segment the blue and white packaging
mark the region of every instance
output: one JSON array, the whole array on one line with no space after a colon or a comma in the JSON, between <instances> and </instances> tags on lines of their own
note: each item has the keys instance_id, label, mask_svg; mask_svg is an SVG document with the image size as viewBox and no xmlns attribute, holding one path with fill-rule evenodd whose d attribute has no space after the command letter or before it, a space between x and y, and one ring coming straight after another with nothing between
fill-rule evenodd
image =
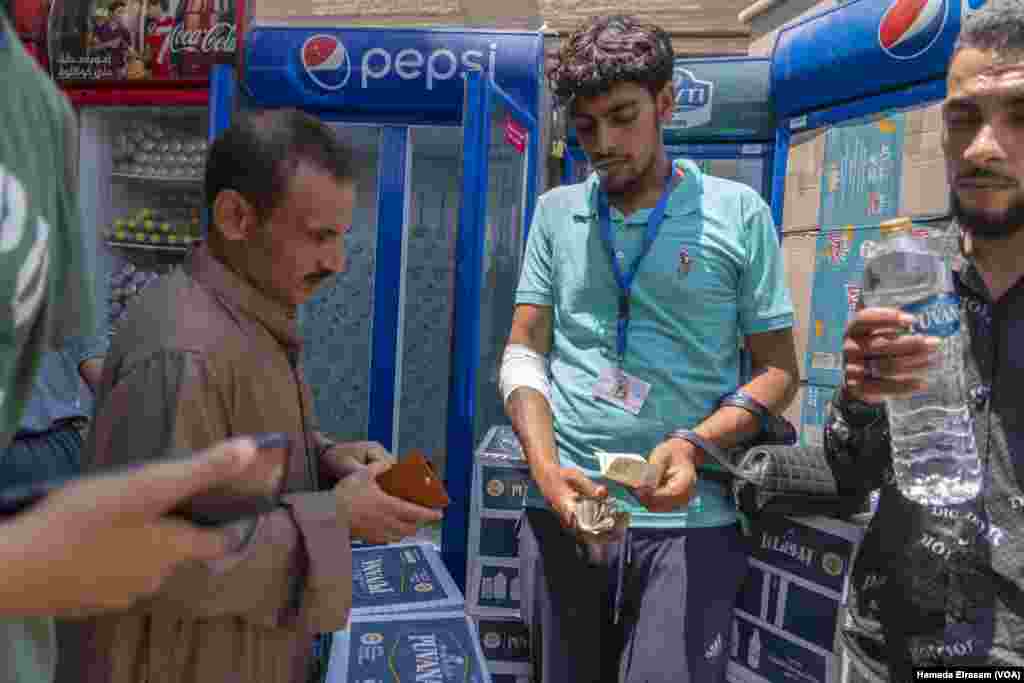
<instances>
[{"instance_id":1,"label":"blue and white packaging","mask_svg":"<svg viewBox=\"0 0 1024 683\"><path fill-rule=\"evenodd\" d=\"M520 566L518 559L499 559L487 558L474 562L467 581L467 603L475 616L486 617L513 618L518 619L520 615L521 593L521 579L519 575Z\"/></svg>"},{"instance_id":2,"label":"blue and white packaging","mask_svg":"<svg viewBox=\"0 0 1024 683\"><path fill-rule=\"evenodd\" d=\"M326 679L327 683L391 683L419 681L435 681L439 683L493 683L485 663L476 628L471 619L462 612L423 612L407 614L373 615L354 615L347 630L335 633Z\"/></svg>"},{"instance_id":3,"label":"blue and white packaging","mask_svg":"<svg viewBox=\"0 0 1024 683\"><path fill-rule=\"evenodd\" d=\"M528 630L524 623L517 618L500 618L478 617L475 620L479 635L482 652L492 673L497 672L512 675L528 674L531 662L530 643Z\"/></svg>"},{"instance_id":4,"label":"blue and white packaging","mask_svg":"<svg viewBox=\"0 0 1024 683\"><path fill-rule=\"evenodd\" d=\"M493 683L531 683L531 667L529 663L506 662L501 662L487 661Z\"/></svg>"},{"instance_id":5,"label":"blue and white packaging","mask_svg":"<svg viewBox=\"0 0 1024 683\"><path fill-rule=\"evenodd\" d=\"M469 520L467 562L467 608L471 613L494 616L518 617L519 601L518 552L518 528L524 500L530 480L530 474L518 440L510 426L500 425L491 428L485 435L475 453Z\"/></svg>"},{"instance_id":6,"label":"blue and white packaging","mask_svg":"<svg viewBox=\"0 0 1024 683\"><path fill-rule=\"evenodd\" d=\"M815 263L811 301L811 312L807 334L806 370L808 382L817 385L838 386L842 381L841 353L843 336L848 322L860 302L865 257L871 253L881 236L879 227L858 227L851 226L823 231L818 235L815 251Z\"/></svg>"},{"instance_id":7,"label":"blue and white packaging","mask_svg":"<svg viewBox=\"0 0 1024 683\"><path fill-rule=\"evenodd\" d=\"M753 531L755 544L750 559L750 569L734 614L730 646L729 683L772 683L792 680L810 683L831 683L837 679L840 667L837 646L842 604L845 599L851 564L863 531L862 527L824 518L789 518L768 515L759 520Z\"/></svg>"},{"instance_id":8,"label":"blue and white packaging","mask_svg":"<svg viewBox=\"0 0 1024 683\"><path fill-rule=\"evenodd\" d=\"M824 429L828 406L837 389L832 386L809 384L805 387L801 418L800 441L802 446L819 447L823 446L824 436Z\"/></svg>"},{"instance_id":9,"label":"blue and white packaging","mask_svg":"<svg viewBox=\"0 0 1024 683\"><path fill-rule=\"evenodd\" d=\"M380 614L417 611L463 609L465 599L445 567L435 547L426 543L401 543L380 546L354 547L352 551L353 581L353 615Z\"/></svg>"}]
</instances>

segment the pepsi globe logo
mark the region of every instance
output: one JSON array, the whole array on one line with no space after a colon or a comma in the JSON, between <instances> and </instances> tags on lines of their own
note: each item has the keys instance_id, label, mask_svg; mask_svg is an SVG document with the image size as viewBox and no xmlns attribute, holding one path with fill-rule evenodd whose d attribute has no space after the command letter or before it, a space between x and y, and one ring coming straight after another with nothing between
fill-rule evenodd
<instances>
[{"instance_id":1,"label":"pepsi globe logo","mask_svg":"<svg viewBox=\"0 0 1024 683\"><path fill-rule=\"evenodd\" d=\"M335 91L345 87L351 75L351 63L347 50L340 40L333 36L321 34L311 36L304 42L301 52L301 60L303 68L306 74L314 84L327 91Z\"/></svg>"},{"instance_id":2,"label":"pepsi globe logo","mask_svg":"<svg viewBox=\"0 0 1024 683\"><path fill-rule=\"evenodd\" d=\"M938 40L946 24L951 0L893 0L883 16L879 26L878 39L880 46L885 53L894 58L903 60L915 58L927 51Z\"/></svg>"}]
</instances>

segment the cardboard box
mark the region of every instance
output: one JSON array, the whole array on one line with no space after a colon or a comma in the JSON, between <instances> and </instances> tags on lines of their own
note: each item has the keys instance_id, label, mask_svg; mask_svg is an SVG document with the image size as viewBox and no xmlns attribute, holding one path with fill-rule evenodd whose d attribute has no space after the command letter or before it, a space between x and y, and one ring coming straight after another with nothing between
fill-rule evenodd
<instances>
[{"instance_id":1,"label":"cardboard box","mask_svg":"<svg viewBox=\"0 0 1024 683\"><path fill-rule=\"evenodd\" d=\"M401 543L391 545L359 547L352 548L353 582L353 615L376 614L417 611L463 609L464 599L434 547L425 543Z\"/></svg>"},{"instance_id":2,"label":"cardboard box","mask_svg":"<svg viewBox=\"0 0 1024 683\"><path fill-rule=\"evenodd\" d=\"M841 349L847 323L860 300L865 256L871 254L882 236L878 227L857 229L849 227L839 230L822 231L817 237L815 249L815 264L810 318L808 322L806 359L805 363L807 380L812 384L838 386L842 380Z\"/></svg>"},{"instance_id":3,"label":"cardboard box","mask_svg":"<svg viewBox=\"0 0 1024 683\"><path fill-rule=\"evenodd\" d=\"M495 578L498 567L508 568L518 567L518 523L522 513L522 504L531 478L517 438L509 425L499 425L489 429L475 452L471 494L467 557L467 570L469 602L471 607L479 606L481 594L485 595L485 607L509 610L508 614L517 614L519 600L495 599L493 591L480 591L484 576ZM509 582L504 588L511 589L511 577L506 577Z\"/></svg>"},{"instance_id":4,"label":"cardboard box","mask_svg":"<svg viewBox=\"0 0 1024 683\"><path fill-rule=\"evenodd\" d=\"M908 111L906 115L907 124L904 145L901 196L899 215L916 216L945 215L950 211L949 195L950 191L942 147L942 126L941 103L936 103Z\"/></svg>"},{"instance_id":5,"label":"cardboard box","mask_svg":"<svg viewBox=\"0 0 1024 683\"><path fill-rule=\"evenodd\" d=\"M821 199L818 222L822 230L876 226L899 215L901 182L906 116L900 111L830 126L827 130L821 180Z\"/></svg>"},{"instance_id":6,"label":"cardboard box","mask_svg":"<svg viewBox=\"0 0 1024 683\"><path fill-rule=\"evenodd\" d=\"M486 663L489 669L493 683L531 683L531 667L530 663L493 661L487 660Z\"/></svg>"},{"instance_id":7,"label":"cardboard box","mask_svg":"<svg viewBox=\"0 0 1024 683\"><path fill-rule=\"evenodd\" d=\"M464 683L491 683L492 679L485 663L476 626L464 612L429 612L423 613L380 615L353 615L348 629L334 634L326 679L327 683L348 683L352 681L414 681L418 680L457 681Z\"/></svg>"},{"instance_id":8,"label":"cardboard box","mask_svg":"<svg viewBox=\"0 0 1024 683\"><path fill-rule=\"evenodd\" d=\"M818 228L821 193L822 170L824 165L826 135L824 129L793 133L787 161L782 227L783 233L813 230Z\"/></svg>"},{"instance_id":9,"label":"cardboard box","mask_svg":"<svg viewBox=\"0 0 1024 683\"><path fill-rule=\"evenodd\" d=\"M814 278L815 254L818 237L818 231L792 232L784 234L781 245L786 279L794 309L794 335L799 366L800 380L807 379L806 357L811 311L811 300Z\"/></svg>"},{"instance_id":10,"label":"cardboard box","mask_svg":"<svg viewBox=\"0 0 1024 683\"><path fill-rule=\"evenodd\" d=\"M824 518L797 519L766 515L753 530L755 546L750 559L750 569L736 609L731 633L728 678L732 683L757 683L794 680L827 683L837 680L839 670L838 637L841 620L841 605L846 595L851 564L862 533L862 527Z\"/></svg>"},{"instance_id":11,"label":"cardboard box","mask_svg":"<svg viewBox=\"0 0 1024 683\"><path fill-rule=\"evenodd\" d=\"M467 608L472 614L483 617L512 618L517 620L520 616L520 606L522 585L519 574L520 568L519 559L495 559L487 558L471 563L471 569L467 581Z\"/></svg>"},{"instance_id":12,"label":"cardboard box","mask_svg":"<svg viewBox=\"0 0 1024 683\"><path fill-rule=\"evenodd\" d=\"M803 399L800 424L800 443L804 446L823 446L823 430L827 413L827 408L836 390L836 387L809 384L803 387Z\"/></svg>"}]
</instances>

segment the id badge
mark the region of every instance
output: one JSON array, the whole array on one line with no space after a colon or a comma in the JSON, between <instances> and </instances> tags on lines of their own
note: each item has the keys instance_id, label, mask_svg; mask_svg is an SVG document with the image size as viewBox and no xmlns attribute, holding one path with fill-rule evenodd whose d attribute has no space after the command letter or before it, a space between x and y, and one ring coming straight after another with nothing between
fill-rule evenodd
<instances>
[{"instance_id":1,"label":"id badge","mask_svg":"<svg viewBox=\"0 0 1024 683\"><path fill-rule=\"evenodd\" d=\"M593 391L595 397L619 407L634 415L638 414L643 406L650 392L651 385L631 375L616 367L609 367L602 372L595 385Z\"/></svg>"}]
</instances>

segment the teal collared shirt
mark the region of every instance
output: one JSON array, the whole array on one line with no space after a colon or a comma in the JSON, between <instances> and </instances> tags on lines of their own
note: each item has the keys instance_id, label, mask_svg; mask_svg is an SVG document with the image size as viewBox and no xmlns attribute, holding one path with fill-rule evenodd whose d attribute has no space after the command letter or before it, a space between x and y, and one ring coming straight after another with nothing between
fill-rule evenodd
<instances>
[{"instance_id":1,"label":"teal collared shirt","mask_svg":"<svg viewBox=\"0 0 1024 683\"><path fill-rule=\"evenodd\" d=\"M793 310L785 279L778 237L768 206L753 189L740 183L705 175L691 161L676 161L684 176L673 191L657 239L640 266L633 284L625 371L651 385L649 396L637 416L593 396L594 385L602 372L615 365L616 326L619 291L597 222L597 176L593 174L583 183L555 188L538 199L515 303L552 306L554 334L550 360L555 435L561 462L600 480L596 452L628 452L648 455L669 430L695 427L713 412L719 399L737 387L740 380L740 347L748 335L793 327ZM633 526L666 528L723 526L737 522L736 511L720 485L701 480L690 506L668 513L649 513L626 491L612 483L609 490L633 513ZM639 210L627 218L613 207L611 213L616 256L626 271L641 250L649 209ZM526 497L526 506L543 507L547 505L534 484Z\"/></svg>"}]
</instances>

